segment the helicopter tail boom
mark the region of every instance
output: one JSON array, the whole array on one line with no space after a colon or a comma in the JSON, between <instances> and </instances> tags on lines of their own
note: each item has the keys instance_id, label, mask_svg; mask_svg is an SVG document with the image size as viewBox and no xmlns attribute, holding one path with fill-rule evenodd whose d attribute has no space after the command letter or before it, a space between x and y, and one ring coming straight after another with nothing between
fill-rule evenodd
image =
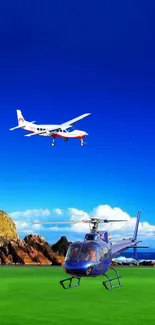
<instances>
[{"instance_id":1,"label":"helicopter tail boom","mask_svg":"<svg viewBox=\"0 0 155 325\"><path fill-rule=\"evenodd\" d=\"M133 237L128 239L124 239L113 244L112 247L112 258L116 257L122 253L123 252L130 248L133 248L134 250L134 255L137 255L137 250L138 246L137 248L136 244L141 241L138 241L137 239L138 229L140 218L141 213L139 210L137 215L136 222L136 223L134 231Z\"/></svg>"}]
</instances>

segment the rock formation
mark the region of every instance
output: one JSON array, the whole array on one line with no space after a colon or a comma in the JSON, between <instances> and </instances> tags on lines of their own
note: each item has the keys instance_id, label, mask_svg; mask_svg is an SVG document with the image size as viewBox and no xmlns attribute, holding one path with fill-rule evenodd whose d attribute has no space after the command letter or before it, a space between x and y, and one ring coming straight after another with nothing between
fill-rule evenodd
<instances>
[{"instance_id":1,"label":"rock formation","mask_svg":"<svg viewBox=\"0 0 155 325\"><path fill-rule=\"evenodd\" d=\"M22 240L19 239L14 222L12 220L4 211L0 211L0 264L30 264L53 265L62 265L64 261L64 256L60 256L55 252L54 252L52 248L43 237L35 235L28 235Z\"/></svg>"},{"instance_id":2,"label":"rock formation","mask_svg":"<svg viewBox=\"0 0 155 325\"><path fill-rule=\"evenodd\" d=\"M4 264L35 265L63 265L67 250L70 244L65 236L62 236L58 242L51 246L43 237L36 235L31 235L33 234L28 235L22 240L19 239L15 224L9 216L4 212L0 209L0 264L6 265ZM144 261L137 264L140 266L155 266L155 262L151 261ZM113 261L113 266L120 266L127 265L127 263L123 263L118 261Z\"/></svg>"},{"instance_id":3,"label":"rock formation","mask_svg":"<svg viewBox=\"0 0 155 325\"><path fill-rule=\"evenodd\" d=\"M34 235L29 235L24 238L24 240L16 239L18 240L11 240L5 241L2 246L1 244L0 251L0 264L24 264L28 265L32 264L51 265L62 265L64 261L64 257L58 255L54 252L53 251L51 247L42 237Z\"/></svg>"},{"instance_id":4,"label":"rock formation","mask_svg":"<svg viewBox=\"0 0 155 325\"><path fill-rule=\"evenodd\" d=\"M57 254L61 256L66 256L67 250L70 244L65 236L62 236L58 242L56 244L52 245L52 250Z\"/></svg>"},{"instance_id":5,"label":"rock formation","mask_svg":"<svg viewBox=\"0 0 155 325\"><path fill-rule=\"evenodd\" d=\"M18 239L18 236L15 224L13 221L4 211L0 210L0 236L1 238L5 237L4 238L9 240L12 239L16 239L14 240ZM0 239L0 243L1 245L1 241ZM3 241L2 242L3 244Z\"/></svg>"}]
</instances>

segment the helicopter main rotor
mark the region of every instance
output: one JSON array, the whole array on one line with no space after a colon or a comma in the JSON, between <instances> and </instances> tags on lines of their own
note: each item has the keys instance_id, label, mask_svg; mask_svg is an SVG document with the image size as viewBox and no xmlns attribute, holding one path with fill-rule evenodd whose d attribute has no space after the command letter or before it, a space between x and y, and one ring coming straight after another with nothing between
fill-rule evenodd
<instances>
[{"instance_id":1,"label":"helicopter main rotor","mask_svg":"<svg viewBox=\"0 0 155 325\"><path fill-rule=\"evenodd\" d=\"M32 224L71 224L84 223L89 224L90 228L90 232L93 233L99 232L98 231L99 225L101 223L118 222L124 222L128 220L113 220L105 219L101 219L94 217L92 217L88 220L83 220L67 221L62 222L57 221L49 222L51 221L47 222L35 222ZM92 228L91 226L92 223Z\"/></svg>"}]
</instances>

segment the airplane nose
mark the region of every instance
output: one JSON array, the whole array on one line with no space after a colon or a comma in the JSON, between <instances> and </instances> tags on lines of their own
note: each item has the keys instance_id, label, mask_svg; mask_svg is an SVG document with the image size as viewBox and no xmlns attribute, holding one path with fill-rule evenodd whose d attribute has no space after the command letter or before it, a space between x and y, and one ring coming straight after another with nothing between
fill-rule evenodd
<instances>
[{"instance_id":1,"label":"airplane nose","mask_svg":"<svg viewBox=\"0 0 155 325\"><path fill-rule=\"evenodd\" d=\"M89 134L86 132L83 133L87 136Z\"/></svg>"}]
</instances>

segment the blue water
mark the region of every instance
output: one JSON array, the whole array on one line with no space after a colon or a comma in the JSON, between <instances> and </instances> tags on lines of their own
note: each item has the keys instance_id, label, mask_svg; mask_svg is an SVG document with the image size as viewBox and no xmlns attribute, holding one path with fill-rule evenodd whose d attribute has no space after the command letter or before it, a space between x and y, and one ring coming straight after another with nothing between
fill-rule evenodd
<instances>
[{"instance_id":1,"label":"blue water","mask_svg":"<svg viewBox=\"0 0 155 325\"><path fill-rule=\"evenodd\" d=\"M144 252L142 251L140 252L139 253L138 251L137 256L140 261L141 259L144 260L155 260L155 251L151 252L153 251L150 252L146 251L148 252L144 251ZM128 251L123 253L119 256L122 256L128 258L134 258L134 256L133 251Z\"/></svg>"}]
</instances>

